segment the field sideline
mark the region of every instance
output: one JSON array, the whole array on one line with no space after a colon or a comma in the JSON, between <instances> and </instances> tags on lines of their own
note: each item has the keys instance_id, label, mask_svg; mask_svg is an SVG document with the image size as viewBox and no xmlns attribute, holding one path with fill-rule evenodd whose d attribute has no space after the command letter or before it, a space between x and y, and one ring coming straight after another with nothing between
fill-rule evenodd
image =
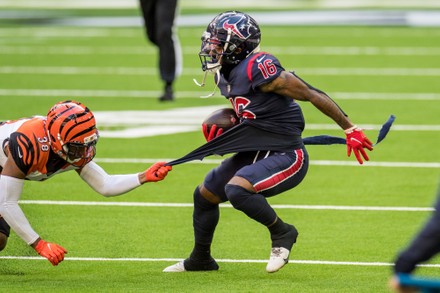
<instances>
[{"instance_id":1,"label":"field sideline","mask_svg":"<svg viewBox=\"0 0 440 293\"><path fill-rule=\"evenodd\" d=\"M311 161L308 177L296 188L269 200L283 219L297 227L300 235L291 255L290 264L276 274L266 274L264 267L269 256L270 242L267 231L227 204L221 205L221 218L215 235L212 254L219 261L220 271L212 273L164 274L163 268L188 256L193 246L192 221L192 194L207 172L223 160L217 156L175 166L165 181L142 186L121 197L105 198L98 195L73 172L61 174L45 182L26 182L20 204L36 231L49 241L57 242L69 251L64 262L54 268L12 233L7 248L0 253L0 291L14 292L332 292L386 293L393 260L426 220L432 210L440 173L439 121L440 105L440 27L369 26L263 26L262 49L274 53L288 70L293 70L311 84L327 92L374 141L380 127L391 114L397 117L388 137L369 154L371 160L362 166L347 156L344 145L308 146ZM52 104L60 100L74 98L86 104L96 115L101 135L95 161L111 174L140 172L156 161L177 159L205 142L199 126L201 121L212 109L230 106L218 93L211 99L198 98L211 92L215 85L211 82L204 88L196 87L191 79L202 77L198 55L200 35L204 27L179 27L184 63L183 73L176 84L176 102L160 104L157 99L162 87L158 78L156 49L146 41L141 27L83 27L6 23L2 20L0 38L0 121L38 114L44 115ZM322 134L342 136L343 132L310 104L300 103L306 119L304 137ZM417 270L418 275L439 277L440 257L435 258ZM68 12L90 17L92 12L85 10ZM121 16L127 11L113 11Z\"/></svg>"}]
</instances>

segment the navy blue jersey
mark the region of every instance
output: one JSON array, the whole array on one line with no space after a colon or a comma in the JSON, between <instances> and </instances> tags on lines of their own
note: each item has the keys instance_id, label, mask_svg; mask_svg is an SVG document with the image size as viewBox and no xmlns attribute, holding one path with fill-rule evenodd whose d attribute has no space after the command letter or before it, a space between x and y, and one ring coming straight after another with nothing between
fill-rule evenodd
<instances>
[{"instance_id":1,"label":"navy blue jersey","mask_svg":"<svg viewBox=\"0 0 440 293\"><path fill-rule=\"evenodd\" d=\"M222 95L229 99L237 113L237 115L255 127L271 132L289 136L296 136L300 137L304 127L304 118L301 109L297 103L291 98L272 93L264 93L259 91L258 87L275 79L285 70L281 65L277 58L270 54L265 52L260 52L240 62L237 66L232 69L226 79L222 73L219 85Z\"/></svg>"}]
</instances>

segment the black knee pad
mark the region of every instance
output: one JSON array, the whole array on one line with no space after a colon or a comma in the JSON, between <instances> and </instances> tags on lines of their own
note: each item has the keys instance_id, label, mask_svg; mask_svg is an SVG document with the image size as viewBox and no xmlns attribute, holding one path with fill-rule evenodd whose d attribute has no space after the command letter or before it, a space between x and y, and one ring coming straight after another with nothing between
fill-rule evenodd
<instances>
[{"instance_id":1,"label":"black knee pad","mask_svg":"<svg viewBox=\"0 0 440 293\"><path fill-rule=\"evenodd\" d=\"M248 198L252 196L254 194L240 186L231 184L226 184L225 189L226 195L229 201L232 205L235 208L240 210L240 209L244 202L246 202Z\"/></svg>"},{"instance_id":2,"label":"black knee pad","mask_svg":"<svg viewBox=\"0 0 440 293\"><path fill-rule=\"evenodd\" d=\"M277 217L275 212L268 203L265 197L261 194L257 193L253 193L240 186L229 184L225 185L225 191L228 198L230 202L234 208L243 212L249 217L257 221L266 226L267 226L274 222Z\"/></svg>"},{"instance_id":3,"label":"black knee pad","mask_svg":"<svg viewBox=\"0 0 440 293\"><path fill-rule=\"evenodd\" d=\"M214 208L218 206L218 204L211 203L211 202L204 198L200 191L200 187L196 187L193 196L194 207L198 209L205 210L209 210Z\"/></svg>"}]
</instances>

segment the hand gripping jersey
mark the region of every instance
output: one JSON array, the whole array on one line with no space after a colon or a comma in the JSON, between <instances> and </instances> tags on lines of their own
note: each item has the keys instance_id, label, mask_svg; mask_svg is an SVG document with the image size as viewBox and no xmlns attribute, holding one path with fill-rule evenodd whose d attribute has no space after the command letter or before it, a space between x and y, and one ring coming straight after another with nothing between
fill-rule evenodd
<instances>
[{"instance_id":1,"label":"hand gripping jersey","mask_svg":"<svg viewBox=\"0 0 440 293\"><path fill-rule=\"evenodd\" d=\"M3 167L7 159L5 149L7 146L9 149L9 154L14 160L19 169L26 175L26 179L30 180L39 181L45 180L58 173L79 168L83 162L78 162L72 165L62 159L52 151L50 145L45 126L46 117L36 116L32 118L26 118L18 120L4 122L0 123L0 166Z\"/></svg>"}]
</instances>

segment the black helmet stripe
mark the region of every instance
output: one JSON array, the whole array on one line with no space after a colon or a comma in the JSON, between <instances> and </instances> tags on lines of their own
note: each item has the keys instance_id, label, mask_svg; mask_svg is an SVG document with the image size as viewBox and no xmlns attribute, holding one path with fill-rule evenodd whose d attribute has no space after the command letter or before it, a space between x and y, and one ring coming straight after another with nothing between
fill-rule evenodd
<instances>
[{"instance_id":1,"label":"black helmet stripe","mask_svg":"<svg viewBox=\"0 0 440 293\"><path fill-rule=\"evenodd\" d=\"M52 118L48 126L47 125L47 129L49 129L53 126L52 125L56 120L57 119L61 116L66 112L72 109L70 108L72 107L69 107L67 108L63 111L60 113L56 115L54 116L56 117L50 117Z\"/></svg>"}]
</instances>

